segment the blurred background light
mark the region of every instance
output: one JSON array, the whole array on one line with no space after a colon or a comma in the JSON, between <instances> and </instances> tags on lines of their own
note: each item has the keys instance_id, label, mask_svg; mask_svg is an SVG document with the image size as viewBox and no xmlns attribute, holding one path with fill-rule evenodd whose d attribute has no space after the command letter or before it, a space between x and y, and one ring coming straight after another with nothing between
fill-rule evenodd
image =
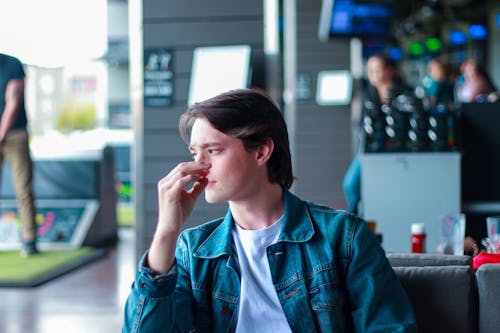
<instances>
[{"instance_id":1,"label":"blurred background light","mask_svg":"<svg viewBox=\"0 0 500 333\"><path fill-rule=\"evenodd\" d=\"M10 54L17 57L26 64L44 67L61 67L70 64L84 62L104 56L107 50L107 4L106 0L71 1L67 0L0 0L0 52Z\"/></svg>"},{"instance_id":2,"label":"blurred background light","mask_svg":"<svg viewBox=\"0 0 500 333\"><path fill-rule=\"evenodd\" d=\"M440 52L442 48L442 44L440 40L440 39L433 37L429 38L425 41L425 43L426 47L429 52L434 53Z\"/></svg>"},{"instance_id":3,"label":"blurred background light","mask_svg":"<svg viewBox=\"0 0 500 333\"><path fill-rule=\"evenodd\" d=\"M392 47L388 49L388 55L392 60L397 61L401 60L404 56L404 54L403 50L399 47Z\"/></svg>"},{"instance_id":4,"label":"blurred background light","mask_svg":"<svg viewBox=\"0 0 500 333\"><path fill-rule=\"evenodd\" d=\"M410 42L408 45L408 53L412 56L421 56L423 55L425 50L423 44L419 42Z\"/></svg>"},{"instance_id":5,"label":"blurred background light","mask_svg":"<svg viewBox=\"0 0 500 333\"><path fill-rule=\"evenodd\" d=\"M487 36L487 31L486 26L478 24L474 24L476 25L470 25L468 29L469 35L472 40L486 40Z\"/></svg>"},{"instance_id":6,"label":"blurred background light","mask_svg":"<svg viewBox=\"0 0 500 333\"><path fill-rule=\"evenodd\" d=\"M456 45L457 46L466 44L467 40L467 36L466 35L463 31L458 30L454 30L449 33L449 41L452 45Z\"/></svg>"}]
</instances>

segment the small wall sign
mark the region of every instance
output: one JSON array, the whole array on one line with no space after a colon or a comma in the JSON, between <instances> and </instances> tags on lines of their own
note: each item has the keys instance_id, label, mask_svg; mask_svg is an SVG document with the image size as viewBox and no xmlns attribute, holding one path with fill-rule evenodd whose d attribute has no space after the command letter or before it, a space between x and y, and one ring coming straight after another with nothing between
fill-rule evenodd
<instances>
[{"instance_id":1,"label":"small wall sign","mask_svg":"<svg viewBox=\"0 0 500 333\"><path fill-rule=\"evenodd\" d=\"M146 49L144 52L144 105L148 107L164 107L172 104L173 90L173 70L172 61L173 53L171 50L161 49Z\"/></svg>"}]
</instances>

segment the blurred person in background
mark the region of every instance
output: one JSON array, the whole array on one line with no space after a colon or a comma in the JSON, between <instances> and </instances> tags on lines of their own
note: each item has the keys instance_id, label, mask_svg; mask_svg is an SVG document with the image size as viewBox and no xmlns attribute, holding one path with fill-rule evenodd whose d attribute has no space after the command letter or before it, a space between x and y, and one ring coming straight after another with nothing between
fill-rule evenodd
<instances>
[{"instance_id":1,"label":"blurred person in background","mask_svg":"<svg viewBox=\"0 0 500 333\"><path fill-rule=\"evenodd\" d=\"M458 83L458 97L461 103L484 102L488 101L488 96L494 96L496 89L486 70L474 59L467 59L461 64L460 69L463 81Z\"/></svg>"},{"instance_id":2,"label":"blurred person in background","mask_svg":"<svg viewBox=\"0 0 500 333\"><path fill-rule=\"evenodd\" d=\"M436 58L429 60L427 67L427 73L423 79L422 84L427 103L426 107L435 107L438 105L451 106L454 102L454 85L449 73L448 66L442 61Z\"/></svg>"},{"instance_id":3,"label":"blurred person in background","mask_svg":"<svg viewBox=\"0 0 500 333\"><path fill-rule=\"evenodd\" d=\"M368 81L362 89L362 110L371 109L381 113L382 105L388 104L395 98L400 95L405 94L409 95L412 94L412 88L404 82L398 70L395 62L386 55L381 53L369 57L366 64ZM355 214L358 214L358 206L361 199L361 163L359 153L354 156L344 176L342 185L344 194L348 205L348 211ZM360 142L363 142L363 138L361 138ZM363 143L360 147L362 150ZM362 131L358 134L361 135Z\"/></svg>"},{"instance_id":4,"label":"blurred person in background","mask_svg":"<svg viewBox=\"0 0 500 333\"><path fill-rule=\"evenodd\" d=\"M25 73L22 63L15 57L0 53L0 176L4 157L8 162L11 172L18 205L18 212L22 225L22 241L21 256L30 256L38 253L37 242L37 230L35 216L35 206L32 188L33 166L29 148L29 139L27 127L27 118L24 99L25 81Z\"/></svg>"}]
</instances>

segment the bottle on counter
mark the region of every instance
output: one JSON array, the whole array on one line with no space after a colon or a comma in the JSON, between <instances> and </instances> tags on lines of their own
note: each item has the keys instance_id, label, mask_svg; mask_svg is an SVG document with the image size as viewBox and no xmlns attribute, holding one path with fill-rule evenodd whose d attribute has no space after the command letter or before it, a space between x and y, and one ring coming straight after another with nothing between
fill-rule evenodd
<instances>
[{"instance_id":1,"label":"bottle on counter","mask_svg":"<svg viewBox=\"0 0 500 333\"><path fill-rule=\"evenodd\" d=\"M411 252L414 253L425 253L426 251L425 241L426 239L425 227L424 223L413 223L411 226Z\"/></svg>"}]
</instances>

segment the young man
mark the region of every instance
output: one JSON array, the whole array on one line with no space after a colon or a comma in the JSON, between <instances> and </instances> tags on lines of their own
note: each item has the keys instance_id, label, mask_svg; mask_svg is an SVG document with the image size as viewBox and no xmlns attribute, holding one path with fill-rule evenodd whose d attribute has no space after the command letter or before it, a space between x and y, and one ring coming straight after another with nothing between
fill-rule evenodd
<instances>
[{"instance_id":1,"label":"young man","mask_svg":"<svg viewBox=\"0 0 500 333\"><path fill-rule=\"evenodd\" d=\"M259 90L245 89L228 92L190 107L180 120L180 131L195 161L181 163L158 183L159 219L150 249L141 260L136 279L126 305L123 332L416 332L411 304L376 239L363 221L350 214L303 201L289 192L293 179L287 129L281 112L265 93ZM181 232L182 226L203 190L208 203L229 202L229 210L224 217Z\"/></svg>"},{"instance_id":2,"label":"young man","mask_svg":"<svg viewBox=\"0 0 500 333\"><path fill-rule=\"evenodd\" d=\"M4 54L0 54L0 179L4 156L9 164L17 200L19 215L22 225L22 241L21 256L30 256L38 253L37 242L37 230L35 217L36 213L34 196L32 188L33 172L33 163L30 155L26 113L24 100L25 74L22 64L17 58Z\"/></svg>"}]
</instances>

